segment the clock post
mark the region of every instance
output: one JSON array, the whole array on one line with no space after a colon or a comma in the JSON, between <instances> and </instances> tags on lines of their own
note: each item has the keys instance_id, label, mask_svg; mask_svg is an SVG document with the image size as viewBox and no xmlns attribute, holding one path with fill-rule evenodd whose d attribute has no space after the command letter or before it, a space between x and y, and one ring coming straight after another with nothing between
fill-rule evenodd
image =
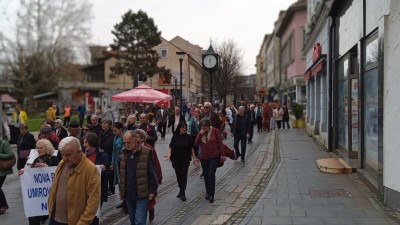
<instances>
[{"instance_id":1,"label":"clock post","mask_svg":"<svg viewBox=\"0 0 400 225\"><path fill-rule=\"evenodd\" d=\"M202 54L202 66L204 70L208 72L210 81L210 87L209 85L210 91L210 96L209 98L211 103L213 103L213 99L212 80L212 74L218 69L219 65L219 56L214 50L210 43L210 46L206 53Z\"/></svg>"}]
</instances>

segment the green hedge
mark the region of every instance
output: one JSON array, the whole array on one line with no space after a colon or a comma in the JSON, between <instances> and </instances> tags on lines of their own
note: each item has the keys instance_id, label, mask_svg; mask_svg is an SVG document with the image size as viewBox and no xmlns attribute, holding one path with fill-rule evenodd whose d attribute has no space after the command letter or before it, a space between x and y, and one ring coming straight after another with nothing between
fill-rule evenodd
<instances>
[{"instance_id":1,"label":"green hedge","mask_svg":"<svg viewBox=\"0 0 400 225\"><path fill-rule=\"evenodd\" d=\"M37 117L35 118L28 118L28 119L27 123L29 127L29 131L40 131L41 126L44 121L46 118L41 117ZM71 117L71 121L74 120L79 121L78 115L74 115ZM83 124L84 126L86 123L86 116ZM60 119L64 121L63 117Z\"/></svg>"}]
</instances>

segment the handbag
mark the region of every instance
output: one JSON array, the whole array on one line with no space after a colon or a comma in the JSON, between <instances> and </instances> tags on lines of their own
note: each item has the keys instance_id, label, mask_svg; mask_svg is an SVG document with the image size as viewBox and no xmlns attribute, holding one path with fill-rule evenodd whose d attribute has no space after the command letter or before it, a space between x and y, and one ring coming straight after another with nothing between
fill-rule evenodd
<instances>
[{"instance_id":1,"label":"handbag","mask_svg":"<svg viewBox=\"0 0 400 225\"><path fill-rule=\"evenodd\" d=\"M30 154L30 150L20 150L19 153L19 158L22 159L27 159L27 158Z\"/></svg>"},{"instance_id":2,"label":"handbag","mask_svg":"<svg viewBox=\"0 0 400 225\"><path fill-rule=\"evenodd\" d=\"M14 153L10 159L0 159L0 170L7 170L12 169L12 168L16 163L16 159Z\"/></svg>"}]
</instances>

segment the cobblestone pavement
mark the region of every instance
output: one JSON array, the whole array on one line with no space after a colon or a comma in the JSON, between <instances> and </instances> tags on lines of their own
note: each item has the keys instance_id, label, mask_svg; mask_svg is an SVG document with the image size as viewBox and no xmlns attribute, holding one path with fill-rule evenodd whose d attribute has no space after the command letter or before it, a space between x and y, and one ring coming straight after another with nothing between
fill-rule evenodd
<instances>
[{"instance_id":1,"label":"cobblestone pavement","mask_svg":"<svg viewBox=\"0 0 400 225\"><path fill-rule=\"evenodd\" d=\"M231 160L227 160L224 166L217 170L215 202L211 205L205 198L204 180L200 179L201 168L190 165L187 192L187 201L183 202L177 198L178 188L174 172L170 163L162 159L167 152L171 134L167 134L166 139L159 139L156 146L163 173L163 184L159 187L155 212L155 219L152 224L197 224L201 225L218 224L355 224L365 225L397 224L394 212L386 208L374 199L372 192L359 180L356 174L346 175L339 175L321 173L316 166L316 159L330 157L332 153L325 152L309 137L301 129L291 129L270 132L254 133L254 143L247 146L246 163ZM27 224L27 219L24 217L18 175L8 176L3 187L7 197L10 207L6 214L0 216L2 225ZM118 194L109 198L108 202L104 204L102 209L101 224L130 224L128 217L114 207L120 202ZM233 138L229 137L224 141L228 146L233 147Z\"/></svg>"}]
</instances>

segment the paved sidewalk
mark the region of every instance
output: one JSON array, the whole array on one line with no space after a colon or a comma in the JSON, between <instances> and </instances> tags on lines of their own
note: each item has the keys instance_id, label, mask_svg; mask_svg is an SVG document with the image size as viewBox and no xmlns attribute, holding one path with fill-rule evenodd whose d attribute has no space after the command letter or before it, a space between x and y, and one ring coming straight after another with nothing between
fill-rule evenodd
<instances>
[{"instance_id":1,"label":"paved sidewalk","mask_svg":"<svg viewBox=\"0 0 400 225\"><path fill-rule=\"evenodd\" d=\"M317 159L330 157L333 154L321 150L319 145L318 145L300 129L291 129L287 130L281 130L275 134L279 136L279 142L278 146L280 151L280 162L270 182L264 192L240 224L261 224L268 225L277 224L332 225L336 224L345 225L376 225L399 224L388 217L388 213L383 211L381 207L375 200L371 198L369 190L358 178L356 174L344 175L346 174L329 174L320 172L316 165Z\"/></svg>"}]
</instances>

